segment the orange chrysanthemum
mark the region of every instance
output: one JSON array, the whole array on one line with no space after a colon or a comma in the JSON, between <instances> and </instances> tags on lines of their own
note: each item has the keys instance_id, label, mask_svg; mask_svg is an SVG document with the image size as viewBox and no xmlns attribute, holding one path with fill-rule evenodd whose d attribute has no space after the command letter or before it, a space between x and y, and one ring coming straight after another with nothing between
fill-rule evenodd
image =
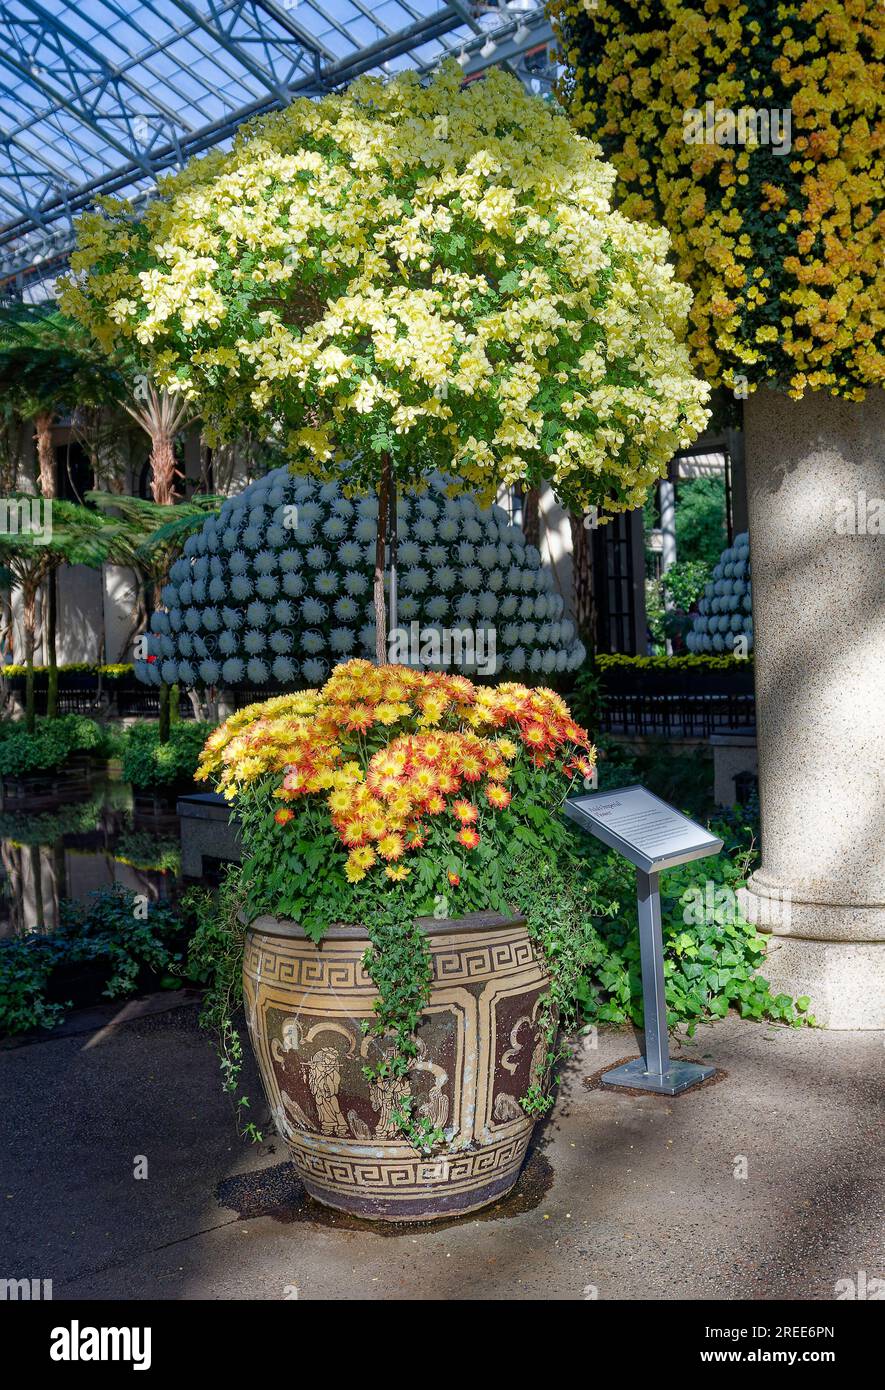
<instances>
[{"instance_id":1,"label":"orange chrysanthemum","mask_svg":"<svg viewBox=\"0 0 885 1390\"><path fill-rule=\"evenodd\" d=\"M596 753L558 694L508 682L495 689L477 689L465 678L355 660L337 667L321 690L281 696L238 712L207 739L198 773L201 780L213 775L226 798L232 801L260 777L275 773L280 781L272 794L287 804L275 813L279 824L288 823L297 801L322 802L347 855L345 871L350 882L358 882L382 860L388 866L427 844L427 818L451 810L458 824L457 842L470 851L478 846L476 793L482 793L493 812L509 806L513 792L507 784L521 754L530 768L557 758L560 769L592 773ZM371 728L377 750L369 757L360 736ZM406 876L400 865L386 876L396 883ZM456 799L466 783L476 791Z\"/></svg>"},{"instance_id":2,"label":"orange chrysanthemum","mask_svg":"<svg viewBox=\"0 0 885 1390\"><path fill-rule=\"evenodd\" d=\"M494 808L499 810L504 809L509 805L512 799L511 793L505 788L495 783L489 783L486 788L485 794L490 805Z\"/></svg>"},{"instance_id":3,"label":"orange chrysanthemum","mask_svg":"<svg viewBox=\"0 0 885 1390\"><path fill-rule=\"evenodd\" d=\"M405 845L402 835L395 833L389 833L380 838L377 842L377 850L384 859L391 861L401 858L405 850Z\"/></svg>"}]
</instances>

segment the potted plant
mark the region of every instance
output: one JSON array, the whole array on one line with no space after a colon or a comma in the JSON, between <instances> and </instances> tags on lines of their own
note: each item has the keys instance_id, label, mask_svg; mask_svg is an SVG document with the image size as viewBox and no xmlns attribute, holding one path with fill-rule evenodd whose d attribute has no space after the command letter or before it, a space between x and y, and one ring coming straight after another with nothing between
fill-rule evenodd
<instances>
[{"instance_id":1,"label":"potted plant","mask_svg":"<svg viewBox=\"0 0 885 1390\"><path fill-rule=\"evenodd\" d=\"M487 505L504 489L550 482L564 506L609 517L641 504L650 485L705 425L708 388L692 374L683 338L690 297L667 263L667 235L630 222L609 206L613 173L561 115L500 70L466 87L454 62L423 85L414 74L358 80L344 93L294 103L242 129L230 151L215 151L166 181L142 213L121 201L81 220L63 305L112 352L139 348L157 385L195 403L211 445L245 436L274 439L295 472L341 487L345 499L375 493L371 625L361 640L382 667L389 657L385 600L386 544L395 558L396 493L442 473L452 494L474 492ZM375 1210L390 1217L399 1183L382 1147L393 1142L408 1187L431 1140L451 1125L468 1145L440 1178L449 1210L468 1210L507 1188L517 1173L531 1125L519 1106L539 1069L525 1050L538 1048L545 975L511 913L510 957L524 960L525 1011L510 1015L506 1042L493 1009L495 950L460 919L476 911L508 914L506 835L543 863L564 833L556 814L564 768L587 743L555 696L508 686L477 694L467 682L426 688L425 705L380 694L420 689L407 674L347 662L318 694L285 697L237 716L208 745L207 775L224 752L243 829L251 945L267 937L267 960L303 950L321 961L349 952L353 980L371 930L373 972L341 1016L365 1021L379 997L378 1032L349 1042L341 1062L367 1068L379 1109L368 1100L336 1113L336 1043L311 1074L298 1004L267 1005L256 965L247 1004L278 1123L301 1155L316 1151L318 1169L299 1159L307 1182L326 1199L362 1206L372 1167L390 1181L386 1198L375 1188ZM423 848L418 824L406 831L401 856L378 863L382 839L345 846L331 820L352 792L336 786L331 809L279 785L303 740L325 758L335 746L317 736L332 728L348 745L352 775L368 787L369 762L400 734L421 737L438 727L476 753L444 772L464 793L468 765L501 805L461 795L467 820L457 829L442 794ZM413 1031L445 971L443 935L464 963L458 990L485 1081L461 1079ZM170 664L182 650L173 619L193 628L198 658L216 662L202 633L206 612L175 603L157 634ZM197 539L184 550L195 571L172 580L179 595L225 587ZM362 1146L362 1176L347 1195L322 1157L336 1143ZM510 1137L486 1157L500 1173L484 1172L478 1116ZM508 738L514 747L511 777L490 778L507 759L485 748L483 732ZM415 924L443 892L448 933ZM512 1083L488 1107L491 1057ZM470 978L471 943L492 971L484 986ZM264 509L241 530L247 551L259 544ZM405 1143L375 1135L380 1117L388 1130L405 1113ZM456 847L458 856L439 883L440 857ZM442 1114L441 1071L448 1077L450 1114ZM251 600L249 559L237 587ZM485 821L500 829L501 841L483 839ZM344 922L356 936L333 937ZM276 584L272 569L254 583ZM413 680L458 681L440 674Z\"/></svg>"},{"instance_id":2,"label":"potted plant","mask_svg":"<svg viewBox=\"0 0 885 1390\"><path fill-rule=\"evenodd\" d=\"M554 966L511 896L510 868L529 855L538 874L555 859L569 833L556 813L574 775L591 776L595 752L557 694L509 683L479 689L464 677L355 660L338 667L322 689L278 697L235 714L208 739L197 777L212 780L235 807L242 827L243 987L249 1030L273 1116L310 1195L331 1206L380 1220L430 1220L474 1210L507 1193L518 1176L535 1120L543 1112L556 1032Z\"/></svg>"}]
</instances>

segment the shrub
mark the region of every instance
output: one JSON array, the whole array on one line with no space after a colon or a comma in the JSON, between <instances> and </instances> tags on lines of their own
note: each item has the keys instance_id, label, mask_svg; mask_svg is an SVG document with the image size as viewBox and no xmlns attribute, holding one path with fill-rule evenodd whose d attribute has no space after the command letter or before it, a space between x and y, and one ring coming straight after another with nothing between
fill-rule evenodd
<instances>
[{"instance_id":1,"label":"shrub","mask_svg":"<svg viewBox=\"0 0 885 1390\"><path fill-rule=\"evenodd\" d=\"M83 715L70 714L54 718L38 718L34 733L28 733L24 721L0 721L0 776L12 776L61 768L73 755L80 753L91 753L97 758L106 758L113 753L115 746L115 735L105 727Z\"/></svg>"},{"instance_id":2,"label":"shrub","mask_svg":"<svg viewBox=\"0 0 885 1390\"><path fill-rule=\"evenodd\" d=\"M178 784L192 781L203 745L214 725L197 721L182 721L171 726L168 742L160 743L158 724L144 721L133 725L123 735L122 766L122 778L138 790L173 788Z\"/></svg>"},{"instance_id":3,"label":"shrub","mask_svg":"<svg viewBox=\"0 0 885 1390\"><path fill-rule=\"evenodd\" d=\"M703 560L685 560L676 562L661 578L661 587L675 608L687 612L699 598L710 578L711 567Z\"/></svg>"},{"instance_id":4,"label":"shrub","mask_svg":"<svg viewBox=\"0 0 885 1390\"><path fill-rule=\"evenodd\" d=\"M533 932L557 956L557 1001L564 1021L643 1025L635 872L624 858L591 839L574 839L569 853L539 876L535 864L517 859L507 867L508 879ZM734 819L710 827L724 838L726 847L719 856L687 863L662 875L661 900L666 998L669 1027L687 1023L690 1035L700 1019L723 1017L733 1008L744 1018L767 1019L798 1026L807 1021L808 1000L773 994L763 973L767 941L744 918L737 907L736 892L745 879L755 853L742 820Z\"/></svg>"},{"instance_id":5,"label":"shrub","mask_svg":"<svg viewBox=\"0 0 885 1390\"><path fill-rule=\"evenodd\" d=\"M594 667L601 673L620 671L686 673L702 681L705 675L747 669L747 662L731 653L717 654L696 652L691 654L665 655L631 655L623 653L597 653L594 658ZM579 682L591 668L588 664L579 675Z\"/></svg>"},{"instance_id":6,"label":"shrub","mask_svg":"<svg viewBox=\"0 0 885 1390\"><path fill-rule=\"evenodd\" d=\"M59 675L99 675L105 680L122 679L133 674L133 663L115 663L109 664L82 662L71 662L57 665ZM26 678L27 666L19 664L10 663L0 667L0 677L17 680ZM34 677L45 679L48 675L50 667L42 665L34 665Z\"/></svg>"},{"instance_id":7,"label":"shrub","mask_svg":"<svg viewBox=\"0 0 885 1390\"><path fill-rule=\"evenodd\" d=\"M133 993L144 971L148 971L162 982L180 958L174 947L182 925L167 904L146 904L142 913L135 894L116 884L92 894L86 903L61 900L58 926L50 933L0 939L0 1035L10 1035L39 1027L50 1028L59 1024L72 1001L54 1001L51 996L58 983L57 973L67 967L97 964L104 975L102 993L109 999Z\"/></svg>"}]
</instances>

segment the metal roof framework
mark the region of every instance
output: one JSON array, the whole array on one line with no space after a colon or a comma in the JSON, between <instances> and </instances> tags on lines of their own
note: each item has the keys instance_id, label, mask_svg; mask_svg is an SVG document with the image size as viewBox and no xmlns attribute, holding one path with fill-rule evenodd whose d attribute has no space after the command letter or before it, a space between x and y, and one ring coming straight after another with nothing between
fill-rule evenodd
<instances>
[{"instance_id":1,"label":"metal roof framework","mask_svg":"<svg viewBox=\"0 0 885 1390\"><path fill-rule=\"evenodd\" d=\"M210 147L228 142L242 121L287 104L294 98L337 90L365 71L388 74L410 67L426 73L454 54L468 78L503 62L537 90L548 89L553 77L552 34L542 5L533 0L271 0L78 0L0 0L0 294L16 298L62 268L73 245L72 220L102 195L118 193L138 200L150 197L159 175Z\"/></svg>"}]
</instances>

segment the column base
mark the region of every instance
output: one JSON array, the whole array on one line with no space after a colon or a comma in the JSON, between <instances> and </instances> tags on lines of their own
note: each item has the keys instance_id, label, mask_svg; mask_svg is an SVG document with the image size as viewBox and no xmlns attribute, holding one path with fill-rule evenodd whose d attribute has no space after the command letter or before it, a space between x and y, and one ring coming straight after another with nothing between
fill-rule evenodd
<instances>
[{"instance_id":1,"label":"column base","mask_svg":"<svg viewBox=\"0 0 885 1390\"><path fill-rule=\"evenodd\" d=\"M784 993L796 998L808 995L810 1002L809 1012L820 1027L837 1030L885 1030L885 943L865 942L857 943L811 940L794 937L770 936L767 957L759 972L769 981L773 994Z\"/></svg>"},{"instance_id":2,"label":"column base","mask_svg":"<svg viewBox=\"0 0 885 1390\"><path fill-rule=\"evenodd\" d=\"M790 893L757 872L737 895L742 914L768 936L767 958L759 973L769 980L773 994L784 993L794 998L808 996L811 1001L809 1010L819 1026L830 1029L885 1029L885 908L874 905L860 907L793 900Z\"/></svg>"},{"instance_id":3,"label":"column base","mask_svg":"<svg viewBox=\"0 0 885 1390\"><path fill-rule=\"evenodd\" d=\"M762 931L782 936L849 944L864 943L885 944L885 905L879 903L851 904L807 900L785 883L757 869L751 876L746 887L738 891L738 900L745 917Z\"/></svg>"}]
</instances>

